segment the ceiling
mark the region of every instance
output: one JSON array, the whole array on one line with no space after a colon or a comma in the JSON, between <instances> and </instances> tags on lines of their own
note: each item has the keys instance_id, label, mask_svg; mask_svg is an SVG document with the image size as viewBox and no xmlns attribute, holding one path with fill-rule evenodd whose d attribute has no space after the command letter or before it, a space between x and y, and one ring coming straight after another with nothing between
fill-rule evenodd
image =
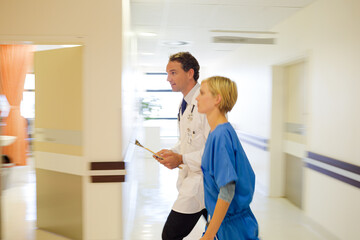
<instances>
[{"instance_id":1,"label":"ceiling","mask_svg":"<svg viewBox=\"0 0 360 240\"><path fill-rule=\"evenodd\" d=\"M316 0L130 0L131 14L131 27L136 39L136 53L138 65L146 72L164 70L167 61L170 54L181 51L189 51L197 58L202 66L209 65L213 61L235 50L241 44L252 44L256 43L271 44L271 40L264 43L263 39L276 39L276 33L268 32L271 28L310 4ZM215 43L213 38L220 36L231 36L230 43Z\"/></svg>"}]
</instances>

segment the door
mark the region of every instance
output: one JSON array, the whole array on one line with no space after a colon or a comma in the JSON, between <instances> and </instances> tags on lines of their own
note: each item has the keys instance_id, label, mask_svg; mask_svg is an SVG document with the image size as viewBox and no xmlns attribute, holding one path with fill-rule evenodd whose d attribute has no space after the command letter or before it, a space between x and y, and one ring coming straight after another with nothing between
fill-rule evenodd
<instances>
[{"instance_id":1,"label":"door","mask_svg":"<svg viewBox=\"0 0 360 240\"><path fill-rule=\"evenodd\" d=\"M303 157L305 157L305 153L306 115L306 101L305 82L306 62L303 61L284 67L284 121L283 144L285 164L285 197L289 199L293 203L300 208L302 208Z\"/></svg>"},{"instance_id":2,"label":"door","mask_svg":"<svg viewBox=\"0 0 360 240\"><path fill-rule=\"evenodd\" d=\"M82 132L83 128L82 59L82 47L75 47L36 52L34 59L35 82L36 86L35 99L35 130L34 153L35 159L37 202L37 227L72 239L82 239L83 231L83 200L83 184L83 175L77 169L83 165Z\"/></svg>"}]
</instances>

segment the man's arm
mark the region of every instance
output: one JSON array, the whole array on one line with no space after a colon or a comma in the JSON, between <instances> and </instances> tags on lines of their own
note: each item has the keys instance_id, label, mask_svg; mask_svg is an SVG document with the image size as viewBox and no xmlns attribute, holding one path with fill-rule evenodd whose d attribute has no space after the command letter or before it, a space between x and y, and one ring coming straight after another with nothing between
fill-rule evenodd
<instances>
[{"instance_id":1,"label":"man's arm","mask_svg":"<svg viewBox=\"0 0 360 240\"><path fill-rule=\"evenodd\" d=\"M182 155L179 154L180 150L181 141L180 140L170 149L172 150L167 149L163 149L156 153L156 155L162 157L162 159L159 158L154 155L153 156L154 160L155 159L161 164L170 169L173 169L177 167L183 163L182 160Z\"/></svg>"},{"instance_id":2,"label":"man's arm","mask_svg":"<svg viewBox=\"0 0 360 240\"><path fill-rule=\"evenodd\" d=\"M194 139L192 144L196 144L199 146L197 150L190 153L183 154L183 155L179 154L181 143L180 139L175 146L170 150L163 149L156 154L164 158L163 160L158 159L155 157L153 157L166 167L170 169L173 169L177 167L182 164L187 165L192 172L196 172L201 171L201 160L205 145L206 140L210 131L210 127L207 121L206 116L202 114L199 118L201 128L196 130L201 132L201 134L198 134L196 138Z\"/></svg>"},{"instance_id":3,"label":"man's arm","mask_svg":"<svg viewBox=\"0 0 360 240\"><path fill-rule=\"evenodd\" d=\"M155 159L160 163L166 167L170 169L172 169L176 168L183 163L182 159L182 155L174 152L173 151L164 149L164 150L159 151L157 154L158 155L164 159L159 159L154 156Z\"/></svg>"}]
</instances>

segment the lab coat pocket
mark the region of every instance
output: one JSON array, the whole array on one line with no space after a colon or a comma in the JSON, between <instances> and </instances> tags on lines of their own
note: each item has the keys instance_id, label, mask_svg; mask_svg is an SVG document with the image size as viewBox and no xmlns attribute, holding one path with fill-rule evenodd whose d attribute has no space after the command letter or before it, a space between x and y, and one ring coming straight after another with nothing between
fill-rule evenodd
<instances>
[{"instance_id":1,"label":"lab coat pocket","mask_svg":"<svg viewBox=\"0 0 360 240\"><path fill-rule=\"evenodd\" d=\"M199 185L202 184L201 177L201 175L188 173L188 177L187 177L184 179L183 180L179 190L180 194L186 196L190 197L195 196L198 194L199 189Z\"/></svg>"}]
</instances>

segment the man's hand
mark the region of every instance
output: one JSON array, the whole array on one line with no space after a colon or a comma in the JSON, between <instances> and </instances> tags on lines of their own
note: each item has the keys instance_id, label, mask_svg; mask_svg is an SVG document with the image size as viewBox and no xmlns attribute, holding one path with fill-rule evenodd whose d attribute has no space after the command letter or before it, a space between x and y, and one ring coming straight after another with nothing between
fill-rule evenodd
<instances>
[{"instance_id":1,"label":"man's hand","mask_svg":"<svg viewBox=\"0 0 360 240\"><path fill-rule=\"evenodd\" d=\"M181 164L183 163L182 159L182 155L176 153L170 150L164 149L160 151L155 154L163 158L162 160L154 155L153 156L157 161L166 167L170 169L172 169L176 168Z\"/></svg>"}]
</instances>

